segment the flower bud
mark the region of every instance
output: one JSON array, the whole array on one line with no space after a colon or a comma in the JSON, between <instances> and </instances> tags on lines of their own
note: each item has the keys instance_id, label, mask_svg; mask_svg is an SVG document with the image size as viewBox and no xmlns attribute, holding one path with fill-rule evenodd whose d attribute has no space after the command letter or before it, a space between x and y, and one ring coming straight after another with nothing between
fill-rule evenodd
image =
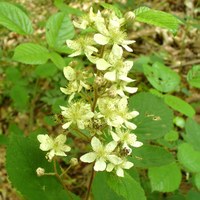
<instances>
[{"instance_id":1,"label":"flower bud","mask_svg":"<svg viewBox=\"0 0 200 200\"><path fill-rule=\"evenodd\" d=\"M71 166L76 166L78 163L78 159L76 158L71 158L70 163Z\"/></svg>"},{"instance_id":2,"label":"flower bud","mask_svg":"<svg viewBox=\"0 0 200 200\"><path fill-rule=\"evenodd\" d=\"M36 169L37 176L43 176L45 173L45 169L40 167Z\"/></svg>"},{"instance_id":3,"label":"flower bud","mask_svg":"<svg viewBox=\"0 0 200 200\"><path fill-rule=\"evenodd\" d=\"M125 12L124 18L125 16L125 20L128 22L132 22L135 18L135 16L134 12L130 11L126 13Z\"/></svg>"}]
</instances>

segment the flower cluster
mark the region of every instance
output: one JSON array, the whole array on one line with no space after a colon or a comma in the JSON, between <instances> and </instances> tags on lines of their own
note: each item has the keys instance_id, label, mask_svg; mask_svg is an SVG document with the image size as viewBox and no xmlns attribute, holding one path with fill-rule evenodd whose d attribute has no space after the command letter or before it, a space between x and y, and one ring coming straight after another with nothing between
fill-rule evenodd
<instances>
[{"instance_id":1,"label":"flower cluster","mask_svg":"<svg viewBox=\"0 0 200 200\"><path fill-rule=\"evenodd\" d=\"M67 40L66 44L73 52L68 56L76 59L77 56L86 56L89 62L83 63L78 63L76 67L72 63L62 69L67 82L67 87L61 87L61 91L68 96L68 103L64 106L60 106L64 122L61 128L65 129L78 130L83 136L87 131L87 137L91 142L92 151L86 153L80 157L81 161L87 163L94 163L94 171L102 171L106 170L108 172L115 171L118 176L124 177L124 169L130 169L134 164L128 160L128 156L131 154L133 146L135 148L142 146L142 142L137 141L137 137L133 132L137 127L131 120L139 115L139 111L129 110L128 105L129 94L133 94L137 91L136 87L130 86L135 80L127 76L133 65L133 61L124 58L124 51L128 52L132 52L131 46L135 41L127 39L127 35L125 29L126 19L122 17L118 17L115 13L111 11L95 13L91 7L89 13L81 18L73 21L74 27L81 29L79 36L72 40ZM66 156L65 152L70 150L69 146L64 145L65 139L63 135L59 136L54 140L45 135L39 135L37 139L41 142L40 149L44 151L51 151L46 155L50 161L55 155L62 156Z\"/></svg>"}]
</instances>

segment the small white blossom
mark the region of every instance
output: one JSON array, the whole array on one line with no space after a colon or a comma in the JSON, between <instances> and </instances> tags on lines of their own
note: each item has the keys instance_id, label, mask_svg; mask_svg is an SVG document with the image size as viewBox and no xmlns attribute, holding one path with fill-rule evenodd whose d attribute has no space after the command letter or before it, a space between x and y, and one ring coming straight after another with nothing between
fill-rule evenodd
<instances>
[{"instance_id":1,"label":"small white blossom","mask_svg":"<svg viewBox=\"0 0 200 200\"><path fill-rule=\"evenodd\" d=\"M133 82L134 80L128 77L127 78L128 73L132 67L133 65L133 61L123 61L122 58L123 51L122 51L121 47L114 45L107 59L101 58L98 61L97 59L96 65L98 70L104 71L106 70L105 75L104 73L104 78L110 81L115 82L121 80L128 83Z\"/></svg>"},{"instance_id":2,"label":"small white blossom","mask_svg":"<svg viewBox=\"0 0 200 200\"><path fill-rule=\"evenodd\" d=\"M99 10L96 14L93 12L93 8L91 7L88 15L85 15L78 20L80 21L77 21L73 20L73 23L75 27L81 29L85 29L90 26L91 27L92 27L97 23L105 23L104 18L102 16L100 11Z\"/></svg>"},{"instance_id":3,"label":"small white blossom","mask_svg":"<svg viewBox=\"0 0 200 200\"><path fill-rule=\"evenodd\" d=\"M140 114L136 111L128 112L128 106L127 108L128 103L127 98L111 98L107 97L105 98L99 98L98 101L98 107L101 114L104 117L107 124L112 127L119 127L124 126L130 129L136 129L137 127L134 123L127 121L135 117Z\"/></svg>"},{"instance_id":4,"label":"small white blossom","mask_svg":"<svg viewBox=\"0 0 200 200\"><path fill-rule=\"evenodd\" d=\"M98 52L98 49L93 46L94 42L90 37L81 37L75 40L66 40L67 46L74 51L73 52L73 53L69 55L69 57L73 57L78 56L84 54L87 56L91 56L94 52Z\"/></svg>"},{"instance_id":5,"label":"small white blossom","mask_svg":"<svg viewBox=\"0 0 200 200\"><path fill-rule=\"evenodd\" d=\"M121 30L120 29L124 22L124 18L119 19L115 14L112 14L109 20L108 27L105 26L105 24L101 23L96 24L99 33L95 34L94 37L94 41L99 44L101 45L112 44L110 45L115 45L115 47L119 46L119 45L125 48L127 51L132 52L132 49L127 45L129 45L135 42L134 40L126 40L126 34Z\"/></svg>"},{"instance_id":6,"label":"small white blossom","mask_svg":"<svg viewBox=\"0 0 200 200\"><path fill-rule=\"evenodd\" d=\"M122 169L131 169L129 168L133 167L134 164L133 163L128 161L124 159L125 160L123 160L119 163L109 163L107 166L106 171L111 172L114 168L116 171L117 176L122 177L124 177L124 170Z\"/></svg>"},{"instance_id":7,"label":"small white blossom","mask_svg":"<svg viewBox=\"0 0 200 200\"><path fill-rule=\"evenodd\" d=\"M98 138L94 137L93 137L91 141L91 145L93 150L93 152L91 152L87 153L80 157L80 159L82 162L91 163L95 161L94 170L97 171L104 171L106 168L106 162L107 160L111 162L118 163L122 162L121 161L121 159L115 155L112 155L112 153L115 149L117 145L117 142L113 141L104 146Z\"/></svg>"},{"instance_id":8,"label":"small white blossom","mask_svg":"<svg viewBox=\"0 0 200 200\"><path fill-rule=\"evenodd\" d=\"M65 77L69 82L66 88L61 87L60 89L64 94L71 95L69 98L69 102L73 99L76 92L80 93L79 92L84 88L87 90L91 89L90 88L90 85L87 84L87 79L89 76L90 75L86 72L81 70L76 70L69 66L65 67L64 66L63 72Z\"/></svg>"},{"instance_id":9,"label":"small white blossom","mask_svg":"<svg viewBox=\"0 0 200 200\"><path fill-rule=\"evenodd\" d=\"M132 151L132 148L131 150L130 146L133 147L140 147L144 144L142 142L138 141L137 140L137 136L135 134L131 133L131 130L127 129L122 129L124 130L117 128L116 129L116 133L112 131L111 132L112 137L114 141L119 142L122 144L122 148L124 148L128 149L129 153L127 154L130 155Z\"/></svg>"},{"instance_id":10,"label":"small white blossom","mask_svg":"<svg viewBox=\"0 0 200 200\"><path fill-rule=\"evenodd\" d=\"M62 114L66 121L66 122L62 127L63 129L67 129L71 124L75 124L80 129L85 129L85 128L89 123L89 121L92 117L93 119L94 114L91 110L91 108L90 104L85 103L81 101L77 101L79 102L71 103L70 102L69 107L60 106L60 107L62 110L61 114Z\"/></svg>"},{"instance_id":11,"label":"small white blossom","mask_svg":"<svg viewBox=\"0 0 200 200\"><path fill-rule=\"evenodd\" d=\"M45 169L40 167L36 169L36 172L37 176L43 176L45 173Z\"/></svg>"},{"instance_id":12,"label":"small white blossom","mask_svg":"<svg viewBox=\"0 0 200 200\"><path fill-rule=\"evenodd\" d=\"M50 162L54 156L67 156L65 152L68 152L72 149L67 145L65 145L66 139L67 141L66 135L61 134L59 135L54 139L46 134L45 135L41 134L37 136L38 141L42 144L40 144L40 149L43 151L49 151L46 155L47 158Z\"/></svg>"}]
</instances>

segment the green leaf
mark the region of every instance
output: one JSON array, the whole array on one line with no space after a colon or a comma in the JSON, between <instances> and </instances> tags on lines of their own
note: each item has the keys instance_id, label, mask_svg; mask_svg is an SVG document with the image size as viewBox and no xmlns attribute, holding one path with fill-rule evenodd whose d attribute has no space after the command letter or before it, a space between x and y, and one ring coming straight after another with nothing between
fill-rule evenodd
<instances>
[{"instance_id":1,"label":"green leaf","mask_svg":"<svg viewBox=\"0 0 200 200\"><path fill-rule=\"evenodd\" d=\"M173 126L173 112L166 105L163 101L163 100L149 93L139 93L129 98L129 104L130 110L137 110L140 114L132 121L137 125L137 129L134 131L138 136L138 137L146 140L147 139L155 139L159 138L163 136L171 130L172 130Z\"/></svg>"},{"instance_id":2,"label":"green leaf","mask_svg":"<svg viewBox=\"0 0 200 200\"><path fill-rule=\"evenodd\" d=\"M157 26L168 29L174 33L176 33L180 23L182 23L179 19L172 15L168 13L161 11L151 9L147 9L146 7L141 9L143 11L137 11L139 14L136 15L136 21L143 22L148 24Z\"/></svg>"},{"instance_id":3,"label":"green leaf","mask_svg":"<svg viewBox=\"0 0 200 200\"><path fill-rule=\"evenodd\" d=\"M55 52L51 52L50 54L50 58L52 61L57 67L57 68L62 70L64 66L65 67L66 66L65 61L60 54L59 54Z\"/></svg>"},{"instance_id":4,"label":"green leaf","mask_svg":"<svg viewBox=\"0 0 200 200\"><path fill-rule=\"evenodd\" d=\"M169 96L168 94L164 96L164 99L165 103L175 110L178 111L183 114L189 117L193 117L195 115L195 111L192 106L190 106L187 102L183 100L178 97L170 95Z\"/></svg>"},{"instance_id":5,"label":"green leaf","mask_svg":"<svg viewBox=\"0 0 200 200\"><path fill-rule=\"evenodd\" d=\"M157 62L152 65L153 66L148 65L144 65L143 67L144 69L144 73L148 80L154 88L155 88L161 92L172 92L177 90L179 86L180 82L180 78L179 75L168 67L159 62Z\"/></svg>"},{"instance_id":6,"label":"green leaf","mask_svg":"<svg viewBox=\"0 0 200 200\"><path fill-rule=\"evenodd\" d=\"M25 111L27 109L29 100L29 96L28 91L24 86L16 85L14 87L13 86L9 92L11 97L11 98L14 102L14 106L20 111Z\"/></svg>"},{"instance_id":7,"label":"green leaf","mask_svg":"<svg viewBox=\"0 0 200 200\"><path fill-rule=\"evenodd\" d=\"M140 184L135 180L127 173L125 173L125 177L117 177L117 176L112 174L108 174L107 183L112 190L118 194L118 195L123 197L123 199L128 200L146 200L145 194L143 189Z\"/></svg>"},{"instance_id":8,"label":"green leaf","mask_svg":"<svg viewBox=\"0 0 200 200\"><path fill-rule=\"evenodd\" d=\"M190 69L187 75L187 80L190 85L197 88L200 88L200 65L196 65L191 68L193 69Z\"/></svg>"},{"instance_id":9,"label":"green leaf","mask_svg":"<svg viewBox=\"0 0 200 200\"><path fill-rule=\"evenodd\" d=\"M179 162L190 172L192 172L196 173L200 172L200 164L199 166L200 160L200 151L196 151L191 145L187 143L184 143L178 146L178 154L177 154Z\"/></svg>"},{"instance_id":10,"label":"green leaf","mask_svg":"<svg viewBox=\"0 0 200 200\"><path fill-rule=\"evenodd\" d=\"M101 199L108 200L121 200L121 196L120 198L115 192L111 190L107 183L107 177L106 172L100 172L96 173L92 186L92 192L95 200L103 200Z\"/></svg>"},{"instance_id":11,"label":"green leaf","mask_svg":"<svg viewBox=\"0 0 200 200\"><path fill-rule=\"evenodd\" d=\"M149 168L148 172L148 176L149 176L152 189L152 191L167 192L172 192L179 188L179 186L181 182L181 171L179 167L178 167L176 163L171 163L171 164L159 167L157 167Z\"/></svg>"},{"instance_id":12,"label":"green leaf","mask_svg":"<svg viewBox=\"0 0 200 200\"><path fill-rule=\"evenodd\" d=\"M198 150L199 152L200 150L200 125L192 119L188 119L186 122L186 128L185 126L186 132L186 138L187 142L193 145L194 149Z\"/></svg>"},{"instance_id":13,"label":"green leaf","mask_svg":"<svg viewBox=\"0 0 200 200\"><path fill-rule=\"evenodd\" d=\"M115 5L110 4L106 3L100 3L100 5L104 8L112 11L115 12L116 15L121 18L123 16L121 12L117 6Z\"/></svg>"},{"instance_id":14,"label":"green leaf","mask_svg":"<svg viewBox=\"0 0 200 200\"><path fill-rule=\"evenodd\" d=\"M196 173L198 174L195 174L194 181L196 186L199 191L200 191L200 173Z\"/></svg>"},{"instance_id":15,"label":"green leaf","mask_svg":"<svg viewBox=\"0 0 200 200\"><path fill-rule=\"evenodd\" d=\"M19 8L9 3L4 2L0 2L0 24L13 31L20 34L32 34L33 32L31 22L25 13Z\"/></svg>"},{"instance_id":16,"label":"green leaf","mask_svg":"<svg viewBox=\"0 0 200 200\"><path fill-rule=\"evenodd\" d=\"M186 200L199 200L200 198L200 192L194 191L196 190L191 189L187 194L186 196Z\"/></svg>"},{"instance_id":17,"label":"green leaf","mask_svg":"<svg viewBox=\"0 0 200 200\"><path fill-rule=\"evenodd\" d=\"M42 78L53 77L56 73L58 71L56 67L53 63L45 63L47 64L40 65L35 68L35 75Z\"/></svg>"},{"instance_id":18,"label":"green leaf","mask_svg":"<svg viewBox=\"0 0 200 200\"><path fill-rule=\"evenodd\" d=\"M52 172L53 168L52 163L49 163L45 158L45 152L42 152L39 148L39 144L36 138L37 133L27 138L22 136L13 134L10 136L10 140L9 144L7 148L7 154L6 165L9 178L13 185L18 190L23 194L26 199L33 200L44 199L49 200L53 200L57 199L62 200L66 200L71 199L68 194L62 187L59 181L53 176L48 176L38 177L36 174L36 168L40 167L44 168L46 172Z\"/></svg>"},{"instance_id":19,"label":"green leaf","mask_svg":"<svg viewBox=\"0 0 200 200\"><path fill-rule=\"evenodd\" d=\"M49 57L49 53L47 49L44 47L37 44L29 43L23 43L25 44L21 44L15 48L13 59L16 61L21 62L27 64L34 64L32 65L38 64L42 64L46 63Z\"/></svg>"},{"instance_id":20,"label":"green leaf","mask_svg":"<svg viewBox=\"0 0 200 200\"><path fill-rule=\"evenodd\" d=\"M173 130L171 130L171 131L167 133L164 137L165 140L170 142L177 141L179 137L179 135L177 131Z\"/></svg>"},{"instance_id":21,"label":"green leaf","mask_svg":"<svg viewBox=\"0 0 200 200\"><path fill-rule=\"evenodd\" d=\"M66 51L68 51L67 44L66 46L66 41L67 39L71 39L73 38L75 34L74 27L69 17L66 13L62 12L60 12L51 16L48 20L46 26L46 36L47 42L51 48L56 49L54 50L62 49L66 49Z\"/></svg>"},{"instance_id":22,"label":"green leaf","mask_svg":"<svg viewBox=\"0 0 200 200\"><path fill-rule=\"evenodd\" d=\"M79 9L73 8L69 6L65 3L64 4L63 0L55 0L54 3L54 4L57 8L63 12L65 12L67 14L71 14L75 15L80 16L84 14L84 12L83 12Z\"/></svg>"},{"instance_id":23,"label":"green leaf","mask_svg":"<svg viewBox=\"0 0 200 200\"><path fill-rule=\"evenodd\" d=\"M9 140L8 141L8 136L1 134L0 135L0 145L7 145Z\"/></svg>"},{"instance_id":24,"label":"green leaf","mask_svg":"<svg viewBox=\"0 0 200 200\"><path fill-rule=\"evenodd\" d=\"M150 10L151 9L145 6L141 6L143 7L140 7L136 9L133 11L135 15L136 16L137 16L142 13Z\"/></svg>"},{"instance_id":25,"label":"green leaf","mask_svg":"<svg viewBox=\"0 0 200 200\"><path fill-rule=\"evenodd\" d=\"M139 148L134 148L133 152L133 156L130 159L134 164L137 167L146 168L153 167L157 167L169 164L175 161L171 153L168 152L168 151L161 147L153 145L149 145L145 144L141 147Z\"/></svg>"}]
</instances>

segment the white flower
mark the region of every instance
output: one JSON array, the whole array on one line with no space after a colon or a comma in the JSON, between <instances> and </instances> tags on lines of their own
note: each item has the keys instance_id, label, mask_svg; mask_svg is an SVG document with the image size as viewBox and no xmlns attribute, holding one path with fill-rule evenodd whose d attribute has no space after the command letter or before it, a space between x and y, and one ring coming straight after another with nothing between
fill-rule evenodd
<instances>
[{"instance_id":1,"label":"white flower","mask_svg":"<svg viewBox=\"0 0 200 200\"><path fill-rule=\"evenodd\" d=\"M93 12L93 8L91 7L88 15L84 15L82 18L81 17L79 21L75 21L74 19L73 23L76 28L85 29L90 26L92 27L97 23L105 23L100 11L99 10L96 14Z\"/></svg>"},{"instance_id":2,"label":"white flower","mask_svg":"<svg viewBox=\"0 0 200 200\"><path fill-rule=\"evenodd\" d=\"M128 129L124 129L124 130L117 128L116 129L116 133L112 131L111 132L112 137L114 141L119 142L122 144L122 148L124 149L124 148L128 149L129 153L127 154L130 155L132 151L132 148L131 150L130 146L133 147L140 147L144 144L142 142L138 141L137 140L137 136L134 134L129 132L132 132Z\"/></svg>"},{"instance_id":3,"label":"white flower","mask_svg":"<svg viewBox=\"0 0 200 200\"><path fill-rule=\"evenodd\" d=\"M128 106L127 108L128 103L127 98L111 98L107 97L105 98L99 98L97 103L98 105L99 110L103 117L104 117L107 124L112 127L119 127L124 126L130 129L136 129L137 127L134 123L127 121L135 117L140 114L136 111L128 112Z\"/></svg>"},{"instance_id":4,"label":"white flower","mask_svg":"<svg viewBox=\"0 0 200 200\"><path fill-rule=\"evenodd\" d=\"M100 33L95 34L94 37L94 41L99 44L102 45L110 44L113 45L119 46L119 45L125 48L127 51L132 52L132 50L128 45L133 43L136 41L132 40L126 40L126 34L121 30L120 29L124 22L124 18L119 19L118 17L113 14L112 14L109 20L109 23L107 28L104 23L97 23L96 25L99 32Z\"/></svg>"},{"instance_id":5,"label":"white flower","mask_svg":"<svg viewBox=\"0 0 200 200\"><path fill-rule=\"evenodd\" d=\"M64 153L67 152L68 152L72 149L69 146L64 144L66 141L67 140L66 135L61 134L59 135L54 139L46 134L45 135L41 134L37 136L38 141L42 144L40 144L40 149L43 151L49 151L46 155L46 156L50 162L55 155L60 156L68 156Z\"/></svg>"},{"instance_id":6,"label":"white flower","mask_svg":"<svg viewBox=\"0 0 200 200\"><path fill-rule=\"evenodd\" d=\"M71 124L73 124L77 125L79 129L85 129L85 128L89 123L89 121L92 117L93 119L94 114L91 110L91 108L90 104L85 103L81 101L77 101L79 102L71 103L70 102L69 107L60 106L60 107L62 110L62 112L61 113L66 120L66 122L62 127L63 129L67 129Z\"/></svg>"},{"instance_id":7,"label":"white flower","mask_svg":"<svg viewBox=\"0 0 200 200\"><path fill-rule=\"evenodd\" d=\"M73 57L78 56L82 54L85 54L87 56L91 56L94 52L98 52L98 49L92 46L94 44L94 40L93 42L92 38L88 37L81 37L75 40L66 40L67 46L74 51L73 52L73 53L69 55L69 57Z\"/></svg>"},{"instance_id":8,"label":"white flower","mask_svg":"<svg viewBox=\"0 0 200 200\"><path fill-rule=\"evenodd\" d=\"M124 170L122 169L131 169L129 168L133 167L134 164L132 162L126 161L125 159L123 160L119 163L109 163L107 166L106 171L111 172L114 168L116 171L117 176L122 177L124 177Z\"/></svg>"},{"instance_id":9,"label":"white flower","mask_svg":"<svg viewBox=\"0 0 200 200\"><path fill-rule=\"evenodd\" d=\"M136 93L138 89L137 87L131 87L127 86L128 83L126 82L120 81L114 84L108 89L106 91L110 92L109 93L111 92L119 95L119 96L128 98L128 96L126 96L124 92L127 92L131 94Z\"/></svg>"},{"instance_id":10,"label":"white flower","mask_svg":"<svg viewBox=\"0 0 200 200\"><path fill-rule=\"evenodd\" d=\"M119 163L121 162L121 159L115 155L110 154L115 150L115 149L117 145L117 142L113 141L104 146L103 146L101 142L98 138L94 137L93 137L91 141L91 147L92 145L93 152L91 152L87 153L80 157L80 159L82 162L91 163L95 161L94 170L97 171L104 171L106 168L106 161L109 160L110 162Z\"/></svg>"},{"instance_id":11,"label":"white flower","mask_svg":"<svg viewBox=\"0 0 200 200\"><path fill-rule=\"evenodd\" d=\"M101 58L96 61L96 65L98 70L105 71L104 78L110 81L115 82L121 80L128 83L133 82L134 80L128 77L127 78L128 73L131 69L133 65L133 61L123 61L122 56L123 52L121 48L122 47L116 46L118 45L113 45L113 47L107 59Z\"/></svg>"},{"instance_id":12,"label":"white flower","mask_svg":"<svg viewBox=\"0 0 200 200\"><path fill-rule=\"evenodd\" d=\"M87 72L80 70L76 70L69 66L65 67L64 66L63 72L65 77L69 82L66 88L61 87L60 89L64 94L71 95L69 99L69 103L72 100L76 92L80 93L79 92L84 88L87 90L91 89L90 88L90 85L87 84L87 78L89 78L89 74Z\"/></svg>"}]
</instances>

